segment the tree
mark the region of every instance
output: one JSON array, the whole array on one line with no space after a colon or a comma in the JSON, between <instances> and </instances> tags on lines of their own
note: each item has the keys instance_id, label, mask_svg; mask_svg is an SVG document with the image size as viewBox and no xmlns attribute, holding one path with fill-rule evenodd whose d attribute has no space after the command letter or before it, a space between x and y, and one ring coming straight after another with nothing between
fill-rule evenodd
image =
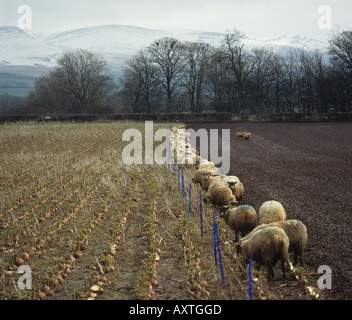
<instances>
[{"instance_id":1,"label":"tree","mask_svg":"<svg viewBox=\"0 0 352 320\"><path fill-rule=\"evenodd\" d=\"M209 93L211 98L213 101L213 108L218 112L227 112L230 106L230 99L231 93L233 87L228 67L225 62L224 53L220 50L212 48L209 53L206 63L205 67L206 73L206 89Z\"/></svg>"},{"instance_id":2,"label":"tree","mask_svg":"<svg viewBox=\"0 0 352 320\"><path fill-rule=\"evenodd\" d=\"M171 111L172 107L172 101L176 94L176 92L179 87L181 79L180 75L184 65L182 54L182 43L178 40L168 37L166 37L159 40L154 41L151 45L148 50L151 55L153 63L155 63L158 68L156 73L156 77L166 93L167 99L166 111Z\"/></svg>"},{"instance_id":3,"label":"tree","mask_svg":"<svg viewBox=\"0 0 352 320\"><path fill-rule=\"evenodd\" d=\"M193 112L201 112L201 100L203 95L205 72L205 67L208 51L209 53L210 46L209 44L192 42L185 42L183 46L184 68L182 80L183 85L186 89L187 93L189 97L190 111Z\"/></svg>"},{"instance_id":4,"label":"tree","mask_svg":"<svg viewBox=\"0 0 352 320\"><path fill-rule=\"evenodd\" d=\"M235 84L237 100L237 105L234 104L233 108L233 112L241 113L243 104L244 94L244 90L246 82L249 76L255 68L256 60L248 52L244 50L244 45L241 41L244 37L243 33L235 29L232 33L227 33L224 38L223 51L227 60L230 69L232 70L235 77Z\"/></svg>"},{"instance_id":5,"label":"tree","mask_svg":"<svg viewBox=\"0 0 352 320\"><path fill-rule=\"evenodd\" d=\"M254 112L259 111L266 111L271 101L270 100L271 96L270 95L271 90L274 84L274 66L275 64L272 50L268 49L264 47L256 47L252 49L256 63L251 76L252 77L254 94L254 105L256 109Z\"/></svg>"},{"instance_id":6,"label":"tree","mask_svg":"<svg viewBox=\"0 0 352 320\"><path fill-rule=\"evenodd\" d=\"M346 70L352 75L352 31L344 31L339 34L332 35L329 41L329 52L332 57L332 60L341 62Z\"/></svg>"},{"instance_id":7,"label":"tree","mask_svg":"<svg viewBox=\"0 0 352 320\"><path fill-rule=\"evenodd\" d=\"M60 69L56 69L50 73L39 78L36 82L35 86L35 90L32 97L32 105L41 106L43 111L44 109L46 113L60 113L73 112L74 108L73 97L71 92L65 84L64 80L63 75Z\"/></svg>"},{"instance_id":8,"label":"tree","mask_svg":"<svg viewBox=\"0 0 352 320\"><path fill-rule=\"evenodd\" d=\"M156 77L157 68L152 62L151 58L147 51L140 51L127 62L124 70L123 87L121 94L125 102L131 107L133 112L146 112L151 113L157 105L155 99L161 95Z\"/></svg>"},{"instance_id":9,"label":"tree","mask_svg":"<svg viewBox=\"0 0 352 320\"><path fill-rule=\"evenodd\" d=\"M333 69L331 73L336 80L334 83L339 83L340 85L336 88L334 90L336 94L336 98L339 102L339 107L341 111L352 111L352 31L344 31L338 34L332 35L329 41L329 53L331 56L331 61ZM337 77L335 76L340 75Z\"/></svg>"},{"instance_id":10,"label":"tree","mask_svg":"<svg viewBox=\"0 0 352 320\"><path fill-rule=\"evenodd\" d=\"M99 55L86 50L79 49L74 51L64 53L58 60L59 70L63 79L74 98L77 104L76 113L87 113L94 108L94 103L101 100L112 87L112 77L108 69L106 61Z\"/></svg>"}]
</instances>

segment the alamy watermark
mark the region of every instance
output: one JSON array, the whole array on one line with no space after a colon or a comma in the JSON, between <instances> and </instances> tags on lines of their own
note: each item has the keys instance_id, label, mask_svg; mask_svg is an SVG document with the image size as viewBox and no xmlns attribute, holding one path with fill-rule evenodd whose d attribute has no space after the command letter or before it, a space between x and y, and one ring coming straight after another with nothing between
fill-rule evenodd
<instances>
[{"instance_id":1,"label":"alamy watermark","mask_svg":"<svg viewBox=\"0 0 352 320\"><path fill-rule=\"evenodd\" d=\"M324 30L324 29L329 30L333 29L332 28L332 10L330 6L326 5L322 5L318 7L318 13L319 17L317 23L318 28Z\"/></svg>"},{"instance_id":2,"label":"alamy watermark","mask_svg":"<svg viewBox=\"0 0 352 320\"><path fill-rule=\"evenodd\" d=\"M200 129L196 131L192 129L179 129L174 132L165 128L157 130L154 134L154 127L152 121L145 121L144 140L143 139L143 134L140 130L132 128L126 130L123 134L122 140L126 142L130 142L124 149L122 153L122 159L125 165L138 164L177 164L182 165L186 163L188 156L192 159L194 164L196 164L196 154L190 151L190 146L197 146L197 139L199 139L199 156L204 159L208 159L209 154L209 161L211 161L216 165L218 165L219 169L222 174L227 174L230 169L230 144L231 140L230 133L230 129L222 129L222 133L220 138L218 129L211 129L208 135L208 131L204 129ZM221 155L219 155L219 149L221 143ZM156 142L161 142L154 148Z\"/></svg>"},{"instance_id":3,"label":"alamy watermark","mask_svg":"<svg viewBox=\"0 0 352 320\"><path fill-rule=\"evenodd\" d=\"M29 265L23 265L18 268L17 273L24 274L18 279L17 284L18 288L21 290L31 290L32 288L32 271Z\"/></svg>"},{"instance_id":4,"label":"alamy watermark","mask_svg":"<svg viewBox=\"0 0 352 320\"><path fill-rule=\"evenodd\" d=\"M320 274L324 273L323 274L318 280L318 285L319 289L324 290L322 289L327 289L331 290L332 288L332 270L329 266L325 265L323 265L318 268L318 273Z\"/></svg>"},{"instance_id":5,"label":"alamy watermark","mask_svg":"<svg viewBox=\"0 0 352 320\"><path fill-rule=\"evenodd\" d=\"M17 23L18 28L23 29L21 30L32 29L32 10L30 6L26 5L22 5L18 7L17 12L20 16L21 15L18 20Z\"/></svg>"}]
</instances>

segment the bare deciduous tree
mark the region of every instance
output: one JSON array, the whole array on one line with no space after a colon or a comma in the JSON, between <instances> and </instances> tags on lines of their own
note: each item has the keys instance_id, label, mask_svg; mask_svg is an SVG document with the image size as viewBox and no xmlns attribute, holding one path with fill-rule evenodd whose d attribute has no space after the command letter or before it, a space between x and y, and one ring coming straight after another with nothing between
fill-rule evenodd
<instances>
[{"instance_id":1,"label":"bare deciduous tree","mask_svg":"<svg viewBox=\"0 0 352 320\"><path fill-rule=\"evenodd\" d=\"M151 54L153 61L158 67L157 73L156 75L161 85L164 89L167 96L167 102L166 111L171 111L172 107L172 100L176 94L176 92L179 87L181 77L180 77L184 64L182 53L182 43L178 40L168 37L166 37L159 40L153 42L149 48L149 53Z\"/></svg>"},{"instance_id":2,"label":"bare deciduous tree","mask_svg":"<svg viewBox=\"0 0 352 320\"><path fill-rule=\"evenodd\" d=\"M158 83L156 79L156 74L157 68L152 62L150 55L147 51L141 51L131 58L126 64L124 71L122 95L127 104L132 106L132 112L146 112L151 113L156 105L154 102L159 95Z\"/></svg>"},{"instance_id":3,"label":"bare deciduous tree","mask_svg":"<svg viewBox=\"0 0 352 320\"><path fill-rule=\"evenodd\" d=\"M190 111L193 112L201 112L201 102L204 86L205 70L205 66L208 56L207 56L210 48L210 44L191 42L185 42L183 46L183 54L185 63L184 68L182 82L187 91L189 97Z\"/></svg>"},{"instance_id":4,"label":"bare deciduous tree","mask_svg":"<svg viewBox=\"0 0 352 320\"><path fill-rule=\"evenodd\" d=\"M237 96L237 107L235 104L233 112L241 112L243 103L244 95L244 90L246 82L248 78L254 69L256 61L249 53L244 50L244 45L241 41L244 37L243 33L235 29L232 33L227 33L224 40L223 49L227 60L229 64L229 68L233 71L236 81L235 86L237 90L236 94Z\"/></svg>"},{"instance_id":5,"label":"bare deciduous tree","mask_svg":"<svg viewBox=\"0 0 352 320\"><path fill-rule=\"evenodd\" d=\"M58 59L58 63L62 76L76 101L78 104L77 112L87 113L92 104L97 97L103 96L107 89L110 89L111 82L112 78L109 72L106 61L99 55L86 50L79 49L77 50L65 53Z\"/></svg>"}]
</instances>

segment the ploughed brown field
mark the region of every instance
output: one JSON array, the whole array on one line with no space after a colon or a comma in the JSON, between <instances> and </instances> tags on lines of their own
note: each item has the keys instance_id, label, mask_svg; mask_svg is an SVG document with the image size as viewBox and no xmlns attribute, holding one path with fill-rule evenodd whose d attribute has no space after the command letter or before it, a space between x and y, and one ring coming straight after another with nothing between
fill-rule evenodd
<instances>
[{"instance_id":1,"label":"ploughed brown field","mask_svg":"<svg viewBox=\"0 0 352 320\"><path fill-rule=\"evenodd\" d=\"M271 200L276 200L282 203L286 210L288 219L299 219L306 225L308 233L308 242L304 257L305 266L316 273L321 265L331 266L332 272L332 290L324 290L328 297L333 297L339 299L352 299L352 235L351 231L352 225L352 123L277 123L255 122L240 122L238 123L191 123L187 125L196 130L200 128L213 129L224 129L231 129L231 169L229 173L239 176L245 187L244 203L251 205L257 210L264 201ZM251 139L247 140L235 136L236 132L247 131L251 133Z\"/></svg>"},{"instance_id":2,"label":"ploughed brown field","mask_svg":"<svg viewBox=\"0 0 352 320\"><path fill-rule=\"evenodd\" d=\"M205 196L201 188L191 182L195 168L183 168L185 191L185 198L178 184L178 167L154 164L141 164L125 165L122 159L122 152L129 143L121 139L126 129L135 128L144 134L145 124L132 122L115 122L111 123L41 123L7 124L0 126L0 299L19 300L95 300L248 300L248 277L246 260L236 254L234 237L216 211L224 277L222 281L219 262L214 264L213 207L203 203L203 238L200 223L200 195ZM304 267L296 266L283 280L279 263L274 270L276 278L267 282L267 269L263 266L260 272L253 270L252 291L253 299L282 300L305 299L352 299L350 262L351 193L352 124L348 123L189 123L190 128L231 129L231 174L238 175L245 187L243 203L251 205L257 210L264 201L276 199L284 205L288 219L300 219L308 228L308 245L304 255ZM321 264L332 267L332 290L319 290L317 283L321 275L316 272ZM29 266L32 272L31 287L23 289L19 286L21 274L17 271L22 265ZM251 140L236 138L236 131L251 131ZM154 131L170 127L170 123L154 123ZM191 214L189 214L189 188L191 184Z\"/></svg>"}]
</instances>

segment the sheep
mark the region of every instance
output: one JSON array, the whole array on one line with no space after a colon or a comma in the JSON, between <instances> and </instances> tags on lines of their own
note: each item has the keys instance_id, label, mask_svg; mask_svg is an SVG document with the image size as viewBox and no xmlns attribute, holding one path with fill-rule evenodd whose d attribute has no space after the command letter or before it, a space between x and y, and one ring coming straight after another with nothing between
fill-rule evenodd
<instances>
[{"instance_id":1,"label":"sheep","mask_svg":"<svg viewBox=\"0 0 352 320\"><path fill-rule=\"evenodd\" d=\"M242 199L244 194L244 187L240 180L237 176L228 176L224 175L223 178L229 185L230 189L232 190L234 195L235 195L237 200Z\"/></svg>"},{"instance_id":2,"label":"sheep","mask_svg":"<svg viewBox=\"0 0 352 320\"><path fill-rule=\"evenodd\" d=\"M227 206L220 207L220 217L223 217L226 223L230 229L235 231L235 242L239 241L238 240L238 232L241 232L241 237L243 237L253 230L256 226L257 220L257 214L255 210L252 206L247 205L243 205L235 208L231 208Z\"/></svg>"},{"instance_id":3,"label":"sheep","mask_svg":"<svg viewBox=\"0 0 352 320\"><path fill-rule=\"evenodd\" d=\"M243 135L244 140L245 139L250 139L251 137L251 133L247 132Z\"/></svg>"},{"instance_id":4,"label":"sheep","mask_svg":"<svg viewBox=\"0 0 352 320\"><path fill-rule=\"evenodd\" d=\"M222 206L223 205L230 205L232 206L238 203L235 196L233 195L231 190L228 186L228 184L224 182L221 178L217 179L214 179L210 185L207 192L205 196L205 201L209 201L216 205Z\"/></svg>"},{"instance_id":5,"label":"sheep","mask_svg":"<svg viewBox=\"0 0 352 320\"><path fill-rule=\"evenodd\" d=\"M199 163L199 165L197 169L200 169L208 167L213 168L215 168L216 167L214 163L210 161L206 160L204 161Z\"/></svg>"},{"instance_id":6,"label":"sheep","mask_svg":"<svg viewBox=\"0 0 352 320\"><path fill-rule=\"evenodd\" d=\"M264 229L268 227L276 227L280 228L285 232L289 239L289 252L292 252L294 255L294 265L297 265L298 257L300 258L300 263L303 267L303 253L306 247L307 239L307 229L305 225L301 221L297 220L287 220L285 221L280 221L268 224L263 224L256 227L253 231L243 238L239 239L239 245L243 241L248 239L257 231Z\"/></svg>"},{"instance_id":7,"label":"sheep","mask_svg":"<svg viewBox=\"0 0 352 320\"><path fill-rule=\"evenodd\" d=\"M259 270L261 265L268 267L268 280L274 278L273 266L279 261L281 261L282 270L284 279L286 278L285 269L285 265L290 266L289 255L288 257L289 243L289 238L283 230L277 227L270 226L258 231L254 232L252 236L248 239L244 240L241 244L242 255L257 262Z\"/></svg>"},{"instance_id":8,"label":"sheep","mask_svg":"<svg viewBox=\"0 0 352 320\"><path fill-rule=\"evenodd\" d=\"M212 176L218 176L219 174L219 169L217 168L213 168L207 167L205 168L199 169L194 172L194 177L192 178L192 182L196 184L198 183L202 185L203 179L204 174Z\"/></svg>"},{"instance_id":9,"label":"sheep","mask_svg":"<svg viewBox=\"0 0 352 320\"><path fill-rule=\"evenodd\" d=\"M183 157L182 158L180 162L180 166L184 168L189 168L193 167L193 166L195 163L194 158L190 155L186 155Z\"/></svg>"},{"instance_id":10,"label":"sheep","mask_svg":"<svg viewBox=\"0 0 352 320\"><path fill-rule=\"evenodd\" d=\"M219 173L220 173L218 169L215 169L217 170L210 173L208 172L203 172L202 175L202 183L201 181L202 189L205 190L207 192L211 183L216 179L221 179L222 175L219 175ZM198 169L201 170L203 169Z\"/></svg>"},{"instance_id":11,"label":"sheep","mask_svg":"<svg viewBox=\"0 0 352 320\"><path fill-rule=\"evenodd\" d=\"M258 215L259 221L258 220L258 225L265 224L274 223L272 222L282 221L286 220L286 212L284 208L281 203L277 201L271 200L272 201L267 201L263 203L259 209Z\"/></svg>"},{"instance_id":12,"label":"sheep","mask_svg":"<svg viewBox=\"0 0 352 320\"><path fill-rule=\"evenodd\" d=\"M233 193L236 197L236 199L240 199L239 200L243 198L244 192L244 187L242 183L243 182L237 182L239 183L235 184L234 188Z\"/></svg>"},{"instance_id":13,"label":"sheep","mask_svg":"<svg viewBox=\"0 0 352 320\"><path fill-rule=\"evenodd\" d=\"M236 136L240 138L244 136L247 132L245 131L241 132L237 132L236 135Z\"/></svg>"},{"instance_id":14,"label":"sheep","mask_svg":"<svg viewBox=\"0 0 352 320\"><path fill-rule=\"evenodd\" d=\"M244 131L242 132L238 132L236 133L237 137L241 138L243 137L245 139L250 139L251 137L251 133L247 132L248 131Z\"/></svg>"}]
</instances>

